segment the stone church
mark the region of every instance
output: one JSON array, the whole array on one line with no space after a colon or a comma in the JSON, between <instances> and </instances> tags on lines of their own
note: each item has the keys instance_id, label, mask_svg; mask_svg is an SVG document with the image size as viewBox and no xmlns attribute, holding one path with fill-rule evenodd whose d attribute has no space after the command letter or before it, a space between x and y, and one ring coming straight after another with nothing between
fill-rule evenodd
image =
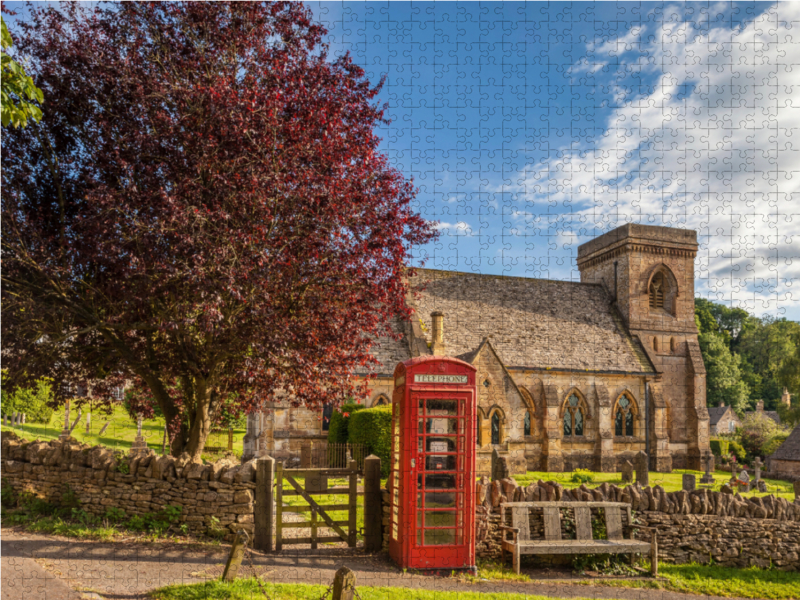
<instances>
[{"instance_id":1,"label":"stone church","mask_svg":"<svg viewBox=\"0 0 800 600\"><path fill-rule=\"evenodd\" d=\"M372 350L380 363L365 405L389 404L393 389L393 371L398 362L425 355L455 356L478 367L478 427L475 434L478 473L488 473L493 449L507 457L511 473L539 470L558 472L582 468L606 472L617 471L640 450L647 451L653 471L667 472L674 468L701 469L701 458L709 449L709 417L705 396L705 374L694 317L694 259L698 248L695 231L628 223L578 247L577 263L581 280L576 282L420 269L409 280L415 314L411 321L392 324L402 338L380 340ZM248 419L245 455L270 455L282 460L298 455L302 444L326 439L326 424L331 408L314 410L271 404Z\"/></svg>"}]
</instances>

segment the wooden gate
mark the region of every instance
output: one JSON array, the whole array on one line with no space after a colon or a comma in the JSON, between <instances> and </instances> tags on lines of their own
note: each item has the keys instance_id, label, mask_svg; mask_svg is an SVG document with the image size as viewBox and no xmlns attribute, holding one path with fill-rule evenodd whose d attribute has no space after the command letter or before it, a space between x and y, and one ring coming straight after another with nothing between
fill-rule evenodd
<instances>
[{"instance_id":1,"label":"wooden gate","mask_svg":"<svg viewBox=\"0 0 800 600\"><path fill-rule=\"evenodd\" d=\"M310 544L312 549L316 549L319 542L347 542L349 547L356 547L358 495L358 465L353 459L347 468L337 469L284 469L282 463L277 463L275 476L276 538L276 551L281 551L283 545L296 544ZM348 499L347 503L333 504L321 504L314 500L313 496L330 496L333 495L347 495ZM309 520L283 522L283 513L309 514ZM296 537L285 537L284 531L289 529L310 529L310 536ZM327 487L327 477L334 478L347 478L348 486ZM292 505L284 505L284 499L291 496L302 498L306 504ZM329 514L335 511L347 511L348 520L336 520ZM332 529L336 536L319 536L319 527ZM302 486L296 478L305 478Z\"/></svg>"}]
</instances>

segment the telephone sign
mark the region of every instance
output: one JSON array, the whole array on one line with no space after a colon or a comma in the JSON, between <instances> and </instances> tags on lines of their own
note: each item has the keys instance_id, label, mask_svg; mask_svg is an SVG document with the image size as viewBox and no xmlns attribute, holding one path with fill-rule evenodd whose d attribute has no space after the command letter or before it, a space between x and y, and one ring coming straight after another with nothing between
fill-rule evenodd
<instances>
[{"instance_id":1,"label":"telephone sign","mask_svg":"<svg viewBox=\"0 0 800 600\"><path fill-rule=\"evenodd\" d=\"M391 504L390 555L400 567L429 570L475 569L475 428L477 393L475 381L475 367L458 359L446 357L419 357L399 364L395 370L395 388L393 397L392 450L392 468L389 481Z\"/></svg>"}]
</instances>

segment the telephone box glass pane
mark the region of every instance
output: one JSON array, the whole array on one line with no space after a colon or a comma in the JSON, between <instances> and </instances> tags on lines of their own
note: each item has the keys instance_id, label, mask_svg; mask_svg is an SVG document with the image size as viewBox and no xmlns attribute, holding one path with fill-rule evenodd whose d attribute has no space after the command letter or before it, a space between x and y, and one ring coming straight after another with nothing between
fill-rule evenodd
<instances>
[{"instance_id":1,"label":"telephone box glass pane","mask_svg":"<svg viewBox=\"0 0 800 600\"><path fill-rule=\"evenodd\" d=\"M427 402L427 413L443 416L457 416L458 400L430 399Z\"/></svg>"},{"instance_id":2,"label":"telephone box glass pane","mask_svg":"<svg viewBox=\"0 0 800 600\"><path fill-rule=\"evenodd\" d=\"M452 508L456 507L456 496L455 492L436 491L434 492L426 492L425 497L425 506L429 508Z\"/></svg>"},{"instance_id":3,"label":"telephone box glass pane","mask_svg":"<svg viewBox=\"0 0 800 600\"><path fill-rule=\"evenodd\" d=\"M428 454L426 457L425 468L428 471L453 471L457 470L456 462L457 460L457 455L447 455L441 456Z\"/></svg>"},{"instance_id":4,"label":"telephone box glass pane","mask_svg":"<svg viewBox=\"0 0 800 600\"><path fill-rule=\"evenodd\" d=\"M427 418L425 421L425 433L434 434L453 434L457 433L458 424L456 419L450 418ZM420 421L420 431L422 428L422 421ZM431 415L430 411L427 415Z\"/></svg>"},{"instance_id":5,"label":"telephone box glass pane","mask_svg":"<svg viewBox=\"0 0 800 600\"><path fill-rule=\"evenodd\" d=\"M456 543L456 529L433 529L431 530L425 530L425 545L429 546L434 545L452 545Z\"/></svg>"}]
</instances>

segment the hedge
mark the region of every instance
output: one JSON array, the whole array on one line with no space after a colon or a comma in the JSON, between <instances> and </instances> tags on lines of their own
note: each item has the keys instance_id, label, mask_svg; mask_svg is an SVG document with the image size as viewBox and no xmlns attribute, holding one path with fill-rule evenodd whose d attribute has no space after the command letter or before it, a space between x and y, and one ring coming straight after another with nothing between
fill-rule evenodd
<instances>
[{"instance_id":1,"label":"hedge","mask_svg":"<svg viewBox=\"0 0 800 600\"><path fill-rule=\"evenodd\" d=\"M333 410L330 421L328 433L328 442L333 443L348 443L348 424L352 415L357 411L363 410L364 406L354 403L347 403Z\"/></svg>"},{"instance_id":2,"label":"hedge","mask_svg":"<svg viewBox=\"0 0 800 600\"><path fill-rule=\"evenodd\" d=\"M730 440L712 439L710 442L710 448L712 452L715 456L722 457L728 457L730 450Z\"/></svg>"},{"instance_id":3,"label":"hedge","mask_svg":"<svg viewBox=\"0 0 800 600\"><path fill-rule=\"evenodd\" d=\"M737 460L737 461L741 462L745 461L746 457L746 451L740 443L736 441L730 441L729 447L731 453L733 453Z\"/></svg>"},{"instance_id":4,"label":"hedge","mask_svg":"<svg viewBox=\"0 0 800 600\"><path fill-rule=\"evenodd\" d=\"M349 441L354 444L364 444L366 455L373 454L381 459L381 477L387 477L390 470L392 407L388 406L380 406L362 410L350 416Z\"/></svg>"}]
</instances>

